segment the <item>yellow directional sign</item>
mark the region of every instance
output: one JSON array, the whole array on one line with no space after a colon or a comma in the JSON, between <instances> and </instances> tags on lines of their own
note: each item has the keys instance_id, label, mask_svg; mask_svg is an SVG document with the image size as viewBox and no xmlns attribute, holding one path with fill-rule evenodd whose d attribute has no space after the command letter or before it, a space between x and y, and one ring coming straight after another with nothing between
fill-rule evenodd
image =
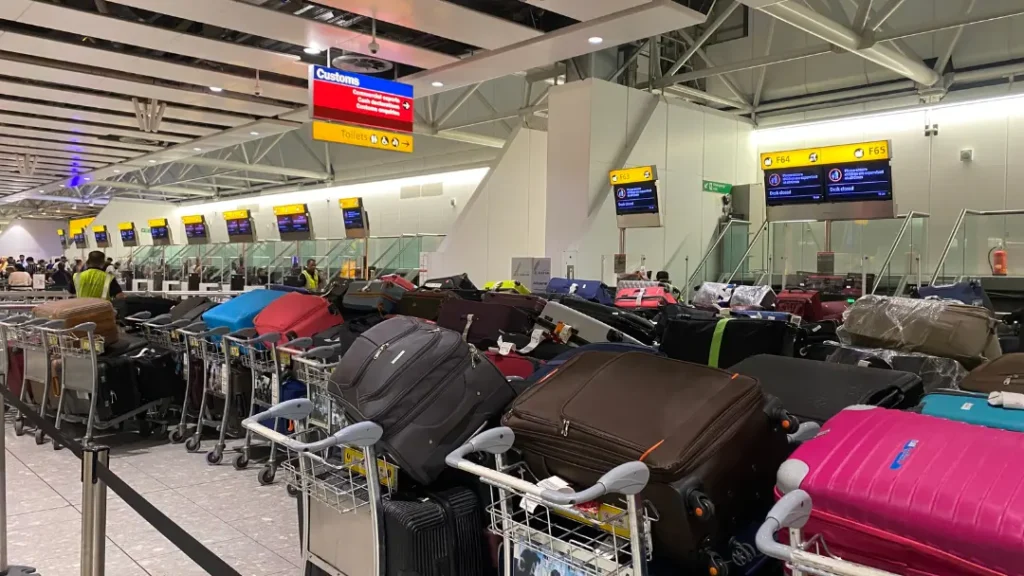
<instances>
[{"instance_id":1,"label":"yellow directional sign","mask_svg":"<svg viewBox=\"0 0 1024 576\"><path fill-rule=\"evenodd\" d=\"M307 205L303 203L304 204L296 204L277 206L273 207L275 215L279 216L284 215L294 215L305 214L308 212Z\"/></svg>"},{"instance_id":2,"label":"yellow directional sign","mask_svg":"<svg viewBox=\"0 0 1024 576\"><path fill-rule=\"evenodd\" d=\"M339 199L339 204L342 209L355 209L361 206L361 197L354 197L352 198L345 198Z\"/></svg>"},{"instance_id":3,"label":"yellow directional sign","mask_svg":"<svg viewBox=\"0 0 1024 576\"><path fill-rule=\"evenodd\" d=\"M104 225L96 225L98 226L93 226L93 231L96 232L106 232L106 226Z\"/></svg>"},{"instance_id":4,"label":"yellow directional sign","mask_svg":"<svg viewBox=\"0 0 1024 576\"><path fill-rule=\"evenodd\" d=\"M641 166L639 167L617 170L613 170L609 172L609 180L611 185L648 181L657 180L656 166Z\"/></svg>"},{"instance_id":5,"label":"yellow directional sign","mask_svg":"<svg viewBox=\"0 0 1024 576\"><path fill-rule=\"evenodd\" d=\"M119 230L130 230L134 229L134 222L123 222L118 224Z\"/></svg>"},{"instance_id":6,"label":"yellow directional sign","mask_svg":"<svg viewBox=\"0 0 1024 576\"><path fill-rule=\"evenodd\" d=\"M198 224L203 223L204 219L203 215L185 215L187 216L182 216L182 220L183 224Z\"/></svg>"},{"instance_id":7,"label":"yellow directional sign","mask_svg":"<svg viewBox=\"0 0 1024 576\"><path fill-rule=\"evenodd\" d=\"M223 212L223 218L226 220L242 220L250 218L250 211L247 209L240 209L236 210L227 211Z\"/></svg>"},{"instance_id":8,"label":"yellow directional sign","mask_svg":"<svg viewBox=\"0 0 1024 576\"><path fill-rule=\"evenodd\" d=\"M891 159L891 146L889 141L883 140L851 144L765 153L760 155L761 168L765 170L839 164L875 160Z\"/></svg>"},{"instance_id":9,"label":"yellow directional sign","mask_svg":"<svg viewBox=\"0 0 1024 576\"><path fill-rule=\"evenodd\" d=\"M406 153L412 153L414 149L414 140L412 134L403 134L368 128L357 127L318 121L313 121L313 136L315 140Z\"/></svg>"},{"instance_id":10,"label":"yellow directional sign","mask_svg":"<svg viewBox=\"0 0 1024 576\"><path fill-rule=\"evenodd\" d=\"M148 220L148 225L151 227L167 227L167 218L159 218L157 219L152 219Z\"/></svg>"}]
</instances>

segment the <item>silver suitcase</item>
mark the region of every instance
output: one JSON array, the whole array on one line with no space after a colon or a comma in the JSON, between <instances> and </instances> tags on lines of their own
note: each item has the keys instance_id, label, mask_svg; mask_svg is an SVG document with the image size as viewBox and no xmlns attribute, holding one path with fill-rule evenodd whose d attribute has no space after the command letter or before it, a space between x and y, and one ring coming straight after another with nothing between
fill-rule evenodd
<instances>
[{"instance_id":1,"label":"silver suitcase","mask_svg":"<svg viewBox=\"0 0 1024 576\"><path fill-rule=\"evenodd\" d=\"M644 345L640 341L617 329L592 317L557 302L552 301L547 303L540 314L535 327L535 331L539 329L551 332L561 331L560 338L567 343L578 345L607 342L626 343Z\"/></svg>"}]
</instances>

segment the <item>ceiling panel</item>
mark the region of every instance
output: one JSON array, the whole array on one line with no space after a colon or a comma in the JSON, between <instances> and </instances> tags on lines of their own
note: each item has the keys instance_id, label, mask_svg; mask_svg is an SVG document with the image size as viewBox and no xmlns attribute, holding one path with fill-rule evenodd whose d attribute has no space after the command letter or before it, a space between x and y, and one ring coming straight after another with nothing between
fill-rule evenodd
<instances>
[{"instance_id":1,"label":"ceiling panel","mask_svg":"<svg viewBox=\"0 0 1024 576\"><path fill-rule=\"evenodd\" d=\"M58 143L65 143L77 147L84 145L91 145L98 146L97 150L103 150L105 154L116 156L133 157L148 151L159 151L162 147L139 144L128 144L117 141L104 140L91 136L87 136L69 133L40 130L10 126L2 126L0 130L0 134L7 136L15 136L36 139L58 141Z\"/></svg>"},{"instance_id":2,"label":"ceiling panel","mask_svg":"<svg viewBox=\"0 0 1024 576\"><path fill-rule=\"evenodd\" d=\"M138 130L127 130L103 126L99 126L70 122L62 120L51 120L26 116L3 113L3 107L0 103L0 124L6 124L63 131L79 134L89 134L99 136L115 136L153 140L175 143L181 143L191 141L188 137L146 133ZM106 145L112 145L132 148L136 147L117 144L113 144L108 141L102 141ZM139 149L144 150L152 150L158 147L147 146Z\"/></svg>"},{"instance_id":3,"label":"ceiling panel","mask_svg":"<svg viewBox=\"0 0 1024 576\"><path fill-rule=\"evenodd\" d=\"M153 84L103 76L10 60L0 60L0 75L46 82L59 82L64 85L145 98L155 98L163 101L180 103L219 110L231 111L263 116L274 116L292 110L289 108L222 96L198 89L194 91L161 86Z\"/></svg>"},{"instance_id":4,"label":"ceiling panel","mask_svg":"<svg viewBox=\"0 0 1024 576\"><path fill-rule=\"evenodd\" d=\"M202 68L93 48L82 44L74 44L10 32L0 32L0 49L12 52L61 61L66 60L87 63L91 66L115 71L168 80L203 87L216 86L226 90L243 94L253 94L256 86L255 75L251 78L207 70ZM263 97L304 104L308 101L308 91L306 87L293 86L270 82L260 81Z\"/></svg>"},{"instance_id":5,"label":"ceiling panel","mask_svg":"<svg viewBox=\"0 0 1024 576\"><path fill-rule=\"evenodd\" d=\"M343 49L364 54L369 54L368 45L372 39L364 34L332 25L230 0L107 0L120 4L243 32L300 46ZM380 49L375 56L388 60L427 69L445 65L457 61L455 57L413 46L378 38Z\"/></svg>"},{"instance_id":6,"label":"ceiling panel","mask_svg":"<svg viewBox=\"0 0 1024 576\"><path fill-rule=\"evenodd\" d=\"M19 16L5 16L0 8L0 17L24 23L141 47L168 52L215 62L219 62L301 78L307 77L306 66L295 56L206 38L164 29L47 3L29 0L2 0L1 4L12 2L28 5Z\"/></svg>"},{"instance_id":7,"label":"ceiling panel","mask_svg":"<svg viewBox=\"0 0 1024 576\"><path fill-rule=\"evenodd\" d=\"M5 137L0 136L0 152L19 154L30 154L42 157L72 160L81 160L106 164L123 160L123 158L113 156L103 155L85 151L81 152L73 150L71 145Z\"/></svg>"},{"instance_id":8,"label":"ceiling panel","mask_svg":"<svg viewBox=\"0 0 1024 576\"><path fill-rule=\"evenodd\" d=\"M32 2L31 0L3 0L0 4L0 18L11 20L15 20L28 9Z\"/></svg>"},{"instance_id":9,"label":"ceiling panel","mask_svg":"<svg viewBox=\"0 0 1024 576\"><path fill-rule=\"evenodd\" d=\"M193 136L201 136L215 133L216 129L166 121L161 121L159 133L149 133L138 130L138 122L134 116L126 116L51 105L26 102L4 98L0 98L0 112L5 113L15 112L39 116L123 127L130 128L122 131L140 137L171 142L182 142L188 140L188 137L169 134L167 133L182 134ZM96 127L109 131L104 133L115 133L104 127Z\"/></svg>"},{"instance_id":10,"label":"ceiling panel","mask_svg":"<svg viewBox=\"0 0 1024 576\"><path fill-rule=\"evenodd\" d=\"M37 169L49 172L58 171L69 172L71 166L70 161L59 158L48 158L41 155L36 155ZM0 151L0 161L7 163L15 162L18 155L14 153L4 152ZM106 165L101 162L80 161L76 161L76 165L80 167L94 168Z\"/></svg>"},{"instance_id":11,"label":"ceiling panel","mask_svg":"<svg viewBox=\"0 0 1024 576\"><path fill-rule=\"evenodd\" d=\"M130 113L134 114L134 108L130 99L124 99L79 92L72 90L34 85L0 80L0 94L58 103L72 103L79 106ZM180 108L168 105L164 117L219 126L238 126L253 121L250 117L207 111Z\"/></svg>"},{"instance_id":12,"label":"ceiling panel","mask_svg":"<svg viewBox=\"0 0 1024 576\"><path fill-rule=\"evenodd\" d=\"M540 36L542 32L524 26L442 0L318 0L319 4L387 22L481 48L495 49ZM603 0L609 2L622 2L626 0ZM581 0L588 3L601 0Z\"/></svg>"},{"instance_id":13,"label":"ceiling panel","mask_svg":"<svg viewBox=\"0 0 1024 576\"><path fill-rule=\"evenodd\" d=\"M496 50L479 53L461 60L457 63L404 77L403 81L413 84L418 98L539 67L586 54L611 46L616 46L701 23L706 19L705 15L689 9L671 0L653 0L640 6L563 28L535 39ZM591 37L600 37L604 41L597 45L587 42Z\"/></svg>"},{"instance_id":14,"label":"ceiling panel","mask_svg":"<svg viewBox=\"0 0 1024 576\"><path fill-rule=\"evenodd\" d=\"M580 21L587 21L648 3L651 0L522 0L528 4L570 17Z\"/></svg>"}]
</instances>

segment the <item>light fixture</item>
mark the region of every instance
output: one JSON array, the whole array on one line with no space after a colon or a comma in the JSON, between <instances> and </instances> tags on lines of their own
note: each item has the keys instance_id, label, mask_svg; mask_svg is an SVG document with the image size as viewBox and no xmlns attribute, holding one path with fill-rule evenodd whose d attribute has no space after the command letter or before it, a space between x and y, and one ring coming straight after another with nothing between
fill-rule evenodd
<instances>
[{"instance_id":1,"label":"light fixture","mask_svg":"<svg viewBox=\"0 0 1024 576\"><path fill-rule=\"evenodd\" d=\"M157 161L152 159L148 161L148 163L153 164L157 163L155 162Z\"/></svg>"},{"instance_id":2,"label":"light fixture","mask_svg":"<svg viewBox=\"0 0 1024 576\"><path fill-rule=\"evenodd\" d=\"M89 177L85 177L84 180L87 181L91 181L91 178Z\"/></svg>"},{"instance_id":3,"label":"light fixture","mask_svg":"<svg viewBox=\"0 0 1024 576\"><path fill-rule=\"evenodd\" d=\"M223 88L215 86L210 86L209 88L212 92L219 93L223 91Z\"/></svg>"},{"instance_id":4,"label":"light fixture","mask_svg":"<svg viewBox=\"0 0 1024 576\"><path fill-rule=\"evenodd\" d=\"M249 133L251 134L249 135L254 136L259 136L260 134L259 132L253 131Z\"/></svg>"},{"instance_id":5,"label":"light fixture","mask_svg":"<svg viewBox=\"0 0 1024 576\"><path fill-rule=\"evenodd\" d=\"M434 81L430 84L434 87L437 88L443 87L445 85L442 82L438 81Z\"/></svg>"},{"instance_id":6,"label":"light fixture","mask_svg":"<svg viewBox=\"0 0 1024 576\"><path fill-rule=\"evenodd\" d=\"M594 36L589 38L588 37L588 42L593 45L601 44L603 41L603 37Z\"/></svg>"},{"instance_id":7,"label":"light fixture","mask_svg":"<svg viewBox=\"0 0 1024 576\"><path fill-rule=\"evenodd\" d=\"M322 51L323 50L315 46L312 46L304 48L303 52L309 55L319 55Z\"/></svg>"},{"instance_id":8,"label":"light fixture","mask_svg":"<svg viewBox=\"0 0 1024 576\"><path fill-rule=\"evenodd\" d=\"M121 173L121 170L117 169L114 169L113 172L117 174Z\"/></svg>"},{"instance_id":9,"label":"light fixture","mask_svg":"<svg viewBox=\"0 0 1024 576\"><path fill-rule=\"evenodd\" d=\"M201 152L203 150L199 147L194 147L193 150L197 152Z\"/></svg>"}]
</instances>

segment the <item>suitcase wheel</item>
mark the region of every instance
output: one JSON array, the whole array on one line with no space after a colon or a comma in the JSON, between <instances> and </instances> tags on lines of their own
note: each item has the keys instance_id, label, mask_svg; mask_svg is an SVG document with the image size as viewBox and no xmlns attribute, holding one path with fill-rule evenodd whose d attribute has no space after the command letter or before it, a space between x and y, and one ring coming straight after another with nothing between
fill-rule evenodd
<instances>
[{"instance_id":1,"label":"suitcase wheel","mask_svg":"<svg viewBox=\"0 0 1024 576\"><path fill-rule=\"evenodd\" d=\"M687 504L688 512L696 518L702 521L709 521L714 517L715 511L714 505L709 497L698 489L693 489L687 492L685 499Z\"/></svg>"},{"instance_id":2,"label":"suitcase wheel","mask_svg":"<svg viewBox=\"0 0 1024 576\"><path fill-rule=\"evenodd\" d=\"M709 576L728 576L729 572L728 564L716 553L712 551L708 551L706 554L708 560L707 567L707 572Z\"/></svg>"}]
</instances>

